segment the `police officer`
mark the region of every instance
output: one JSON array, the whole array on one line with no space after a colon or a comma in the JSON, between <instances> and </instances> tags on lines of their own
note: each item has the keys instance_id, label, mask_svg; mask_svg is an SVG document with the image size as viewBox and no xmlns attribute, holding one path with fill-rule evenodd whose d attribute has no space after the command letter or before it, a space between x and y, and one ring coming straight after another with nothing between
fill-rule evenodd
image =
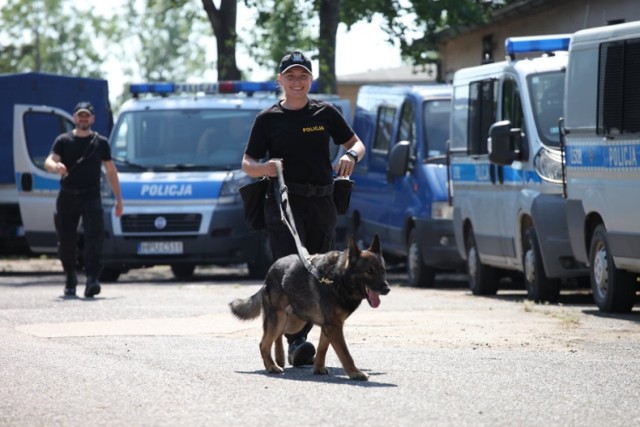
<instances>
[{"instance_id":1,"label":"police officer","mask_svg":"<svg viewBox=\"0 0 640 427\"><path fill-rule=\"evenodd\" d=\"M242 162L242 171L253 177L277 177L277 158L282 160L284 180L288 188L289 201L300 240L310 254L327 252L334 249L337 213L333 198L333 171L329 155L330 141L343 146L346 151L335 167L336 176L350 176L356 163L365 154L365 147L341 114L332 104L307 98L313 79L311 62L303 53L296 51L282 57L279 70L278 81L283 94L279 102L258 114L252 129ZM297 252L295 242L288 228L281 222L280 211L273 196L266 200L265 218L268 237L274 260ZM288 362L294 366L312 364L315 351L314 345L305 340L312 325L308 323L300 332L286 336L289 345ZM270 158L265 163L258 160L266 157Z\"/></svg>"},{"instance_id":2,"label":"police officer","mask_svg":"<svg viewBox=\"0 0 640 427\"><path fill-rule=\"evenodd\" d=\"M104 223L100 189L100 176L102 163L105 167L106 177L116 198L115 209L116 216L121 216L123 208L117 170L111 158L111 151L107 139L91 130L95 118L93 106L88 102L81 102L76 105L73 115L75 127L72 131L59 135L54 141L51 152L45 161L45 168L49 171L60 175L60 190L56 204L55 225L58 236L58 252L66 277L64 296L75 296L78 281L76 275L78 226L81 218L84 232L84 261L86 276L85 298L100 294L101 288L98 280L101 268L104 233Z\"/></svg>"}]
</instances>

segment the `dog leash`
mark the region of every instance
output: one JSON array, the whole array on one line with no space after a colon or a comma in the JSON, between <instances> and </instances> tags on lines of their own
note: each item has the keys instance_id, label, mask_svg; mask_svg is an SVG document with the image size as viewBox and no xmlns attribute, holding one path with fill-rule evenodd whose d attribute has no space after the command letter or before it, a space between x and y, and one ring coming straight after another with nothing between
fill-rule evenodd
<instances>
[{"instance_id":1,"label":"dog leash","mask_svg":"<svg viewBox=\"0 0 640 427\"><path fill-rule=\"evenodd\" d=\"M316 267L309 260L310 256L307 249L302 245L295 225L295 221L291 210L288 195L288 189L283 178L282 161L276 161L279 189L275 191L281 216L281 221L286 225L293 237L299 257L305 267L312 276L322 284L332 284L333 281L322 275Z\"/></svg>"}]
</instances>

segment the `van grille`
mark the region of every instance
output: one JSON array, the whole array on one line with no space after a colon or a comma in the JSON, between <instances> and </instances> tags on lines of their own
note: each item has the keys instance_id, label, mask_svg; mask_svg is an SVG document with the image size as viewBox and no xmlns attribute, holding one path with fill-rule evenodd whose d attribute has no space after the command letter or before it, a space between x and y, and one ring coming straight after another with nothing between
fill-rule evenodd
<instances>
[{"instance_id":1,"label":"van grille","mask_svg":"<svg viewBox=\"0 0 640 427\"><path fill-rule=\"evenodd\" d=\"M186 232L198 232L202 218L202 214L131 214L121 216L121 225L123 233L163 233Z\"/></svg>"}]
</instances>

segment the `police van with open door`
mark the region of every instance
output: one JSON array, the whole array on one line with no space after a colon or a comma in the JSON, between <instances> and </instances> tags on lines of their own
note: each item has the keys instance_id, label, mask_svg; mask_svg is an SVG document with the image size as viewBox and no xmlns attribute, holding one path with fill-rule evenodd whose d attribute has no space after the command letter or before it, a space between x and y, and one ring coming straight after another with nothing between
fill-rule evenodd
<instances>
[{"instance_id":1,"label":"police van with open door","mask_svg":"<svg viewBox=\"0 0 640 427\"><path fill-rule=\"evenodd\" d=\"M458 250L466 261L470 288L474 294L496 294L502 277L519 279L523 275L529 299L536 301L555 301L559 294L561 278L586 276L586 266L576 260L571 250L565 218L567 205L562 197L562 161L560 147L559 120L561 116L569 36L544 36L533 38L508 38L505 44L510 60L459 70L454 74L450 153L450 174L453 204L453 222ZM531 55L518 60L515 55Z\"/></svg>"},{"instance_id":2,"label":"police van with open door","mask_svg":"<svg viewBox=\"0 0 640 427\"><path fill-rule=\"evenodd\" d=\"M45 105L13 104L13 162L20 214L25 235L29 248L34 253L57 254L57 236L54 224L54 215L56 207L56 200L60 186L60 175L46 171L44 161L49 154L54 140L59 135L75 128L72 115L63 109ZM77 96L82 96L94 104L96 119L93 129L105 136L109 135L112 122L105 81L91 81L86 78L85 91L80 91L71 99L66 98L60 101L71 109L78 101ZM52 80L54 84L61 85L71 91L70 85L78 85L79 78L62 77L68 81L59 82L60 76L44 76L42 80ZM83 245L81 228L78 245ZM42 91L48 93L47 88Z\"/></svg>"}]
</instances>

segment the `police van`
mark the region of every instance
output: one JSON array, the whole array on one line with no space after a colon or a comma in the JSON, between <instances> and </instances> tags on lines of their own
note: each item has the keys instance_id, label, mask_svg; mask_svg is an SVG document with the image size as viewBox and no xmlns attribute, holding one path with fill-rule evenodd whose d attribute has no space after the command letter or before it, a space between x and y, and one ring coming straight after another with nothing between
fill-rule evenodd
<instances>
[{"instance_id":1,"label":"police van","mask_svg":"<svg viewBox=\"0 0 640 427\"><path fill-rule=\"evenodd\" d=\"M117 280L120 274L130 269L158 265L169 265L177 278L191 277L197 265L229 265L246 263L251 277L262 278L272 261L264 232L251 231L243 221L242 203L238 189L252 180L241 169L241 161L253 122L258 112L276 103L277 82L265 82L219 82L207 84L155 83L132 84L130 89L134 97L123 104L110 138L113 159L118 168L124 211L121 217L116 217L111 206L105 210L106 222L103 280ZM316 98L331 101L348 116L349 110L348 101L332 96L312 95ZM104 191L110 191L105 182Z\"/></svg>"},{"instance_id":2,"label":"police van","mask_svg":"<svg viewBox=\"0 0 640 427\"><path fill-rule=\"evenodd\" d=\"M385 255L406 262L409 286L433 287L437 272L445 270L453 270L464 267L456 249L448 200L446 153L446 144L449 134L449 120L451 108L451 85L432 84L428 85L364 85L358 92L353 129L366 146L366 155L355 167L351 178L355 181L349 211L349 225L358 239L369 241L376 233L382 238Z\"/></svg>"},{"instance_id":3,"label":"police van","mask_svg":"<svg viewBox=\"0 0 640 427\"><path fill-rule=\"evenodd\" d=\"M640 268L640 139L640 21L578 31L573 35L569 51L569 62L567 74L563 133L566 153L567 220L571 244L576 258L588 264L594 300L602 312L626 312L632 309L638 288L638 275Z\"/></svg>"},{"instance_id":4,"label":"police van","mask_svg":"<svg viewBox=\"0 0 640 427\"><path fill-rule=\"evenodd\" d=\"M543 36L531 38L508 38L505 43L508 60L459 70L454 75L450 151L450 171L453 207L453 223L458 251L466 261L471 292L476 295L497 293L501 277L524 278L528 297L535 301L552 301L558 298L562 278L586 276L586 267L575 259L570 245L566 223L566 203L562 196L562 179L563 161L560 149L559 120L562 115L565 73L570 36ZM517 59L515 55L528 56Z\"/></svg>"}]
</instances>

